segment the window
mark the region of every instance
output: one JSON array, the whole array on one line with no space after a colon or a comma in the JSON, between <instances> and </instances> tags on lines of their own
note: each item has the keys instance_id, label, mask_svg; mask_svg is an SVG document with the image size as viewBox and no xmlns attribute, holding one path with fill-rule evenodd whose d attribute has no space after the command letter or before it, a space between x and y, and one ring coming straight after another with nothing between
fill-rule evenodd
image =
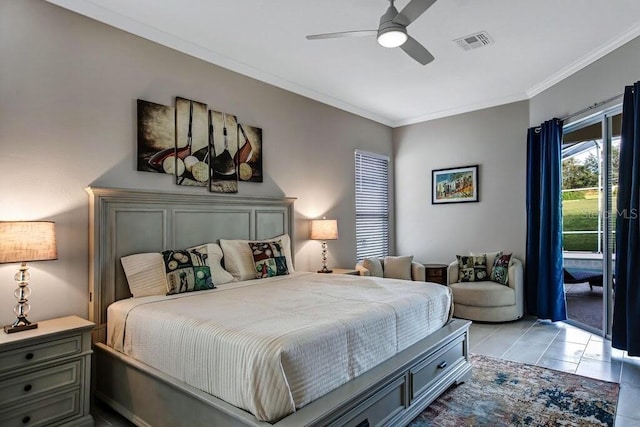
<instances>
[{"instance_id":1,"label":"window","mask_svg":"<svg viewBox=\"0 0 640 427\"><path fill-rule=\"evenodd\" d=\"M366 257L383 257L389 255L389 157L355 150L355 193L357 256L358 262Z\"/></svg>"}]
</instances>

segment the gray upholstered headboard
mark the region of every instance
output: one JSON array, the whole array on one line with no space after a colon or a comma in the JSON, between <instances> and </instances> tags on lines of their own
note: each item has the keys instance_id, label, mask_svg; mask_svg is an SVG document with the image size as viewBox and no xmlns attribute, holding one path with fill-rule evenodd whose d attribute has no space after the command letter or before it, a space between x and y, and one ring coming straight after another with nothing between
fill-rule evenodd
<instances>
[{"instance_id":1,"label":"gray upholstered headboard","mask_svg":"<svg viewBox=\"0 0 640 427\"><path fill-rule=\"evenodd\" d=\"M89 287L90 296L89 319L97 324L93 341L105 342L106 336L106 310L108 305L118 300L130 297L128 286L120 261L121 256L144 252L159 252L166 249L191 247L203 243L216 242L220 239L263 239L286 233L291 234L293 246L294 198L248 197L207 193L182 193L103 188L87 188L90 198L90 225L89 236L90 254ZM292 246L292 254L296 253Z\"/></svg>"}]
</instances>

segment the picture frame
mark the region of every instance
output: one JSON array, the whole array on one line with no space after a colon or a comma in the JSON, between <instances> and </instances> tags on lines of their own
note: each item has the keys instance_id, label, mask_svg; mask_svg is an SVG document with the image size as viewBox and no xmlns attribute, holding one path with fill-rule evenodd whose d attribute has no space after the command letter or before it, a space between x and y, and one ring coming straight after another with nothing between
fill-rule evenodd
<instances>
[{"instance_id":1,"label":"picture frame","mask_svg":"<svg viewBox=\"0 0 640 427\"><path fill-rule=\"evenodd\" d=\"M479 202L479 190L478 165L469 165L460 167L432 170L432 204L464 203L473 202Z\"/></svg>"}]
</instances>

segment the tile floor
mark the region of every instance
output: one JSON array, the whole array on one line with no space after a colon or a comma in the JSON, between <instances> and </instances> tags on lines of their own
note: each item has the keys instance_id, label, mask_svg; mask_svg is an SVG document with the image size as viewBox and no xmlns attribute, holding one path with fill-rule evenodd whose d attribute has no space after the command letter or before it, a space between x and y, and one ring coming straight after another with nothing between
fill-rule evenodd
<instances>
[{"instance_id":1,"label":"tile floor","mask_svg":"<svg viewBox=\"0 0 640 427\"><path fill-rule=\"evenodd\" d=\"M610 342L602 338L561 322L554 323L528 318L519 321L502 324L472 324L470 336L470 349L472 353L479 354L546 367L608 381L619 382L621 386L616 417L615 427L640 427L640 358L629 357L622 351L611 348ZM122 426L127 427L133 425L103 405L97 405L92 408L96 427Z\"/></svg>"}]
</instances>

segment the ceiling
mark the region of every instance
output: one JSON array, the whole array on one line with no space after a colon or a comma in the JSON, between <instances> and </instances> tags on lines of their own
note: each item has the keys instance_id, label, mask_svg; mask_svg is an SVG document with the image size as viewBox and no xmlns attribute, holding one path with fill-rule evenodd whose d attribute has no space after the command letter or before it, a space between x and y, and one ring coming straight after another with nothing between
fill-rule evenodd
<instances>
[{"instance_id":1,"label":"ceiling","mask_svg":"<svg viewBox=\"0 0 640 427\"><path fill-rule=\"evenodd\" d=\"M398 49L387 49L378 45L374 36L308 41L304 35L351 30L377 29L379 19L389 5L387 0L154 0L47 0L62 7L248 76L393 127L414 123L530 98L627 42L640 35L640 0L439 0L407 28L409 34L424 45L437 59L424 67ZM452 40L485 30L493 39L493 44L465 52ZM400 11L409 0L397 0L396 6Z\"/></svg>"}]
</instances>

